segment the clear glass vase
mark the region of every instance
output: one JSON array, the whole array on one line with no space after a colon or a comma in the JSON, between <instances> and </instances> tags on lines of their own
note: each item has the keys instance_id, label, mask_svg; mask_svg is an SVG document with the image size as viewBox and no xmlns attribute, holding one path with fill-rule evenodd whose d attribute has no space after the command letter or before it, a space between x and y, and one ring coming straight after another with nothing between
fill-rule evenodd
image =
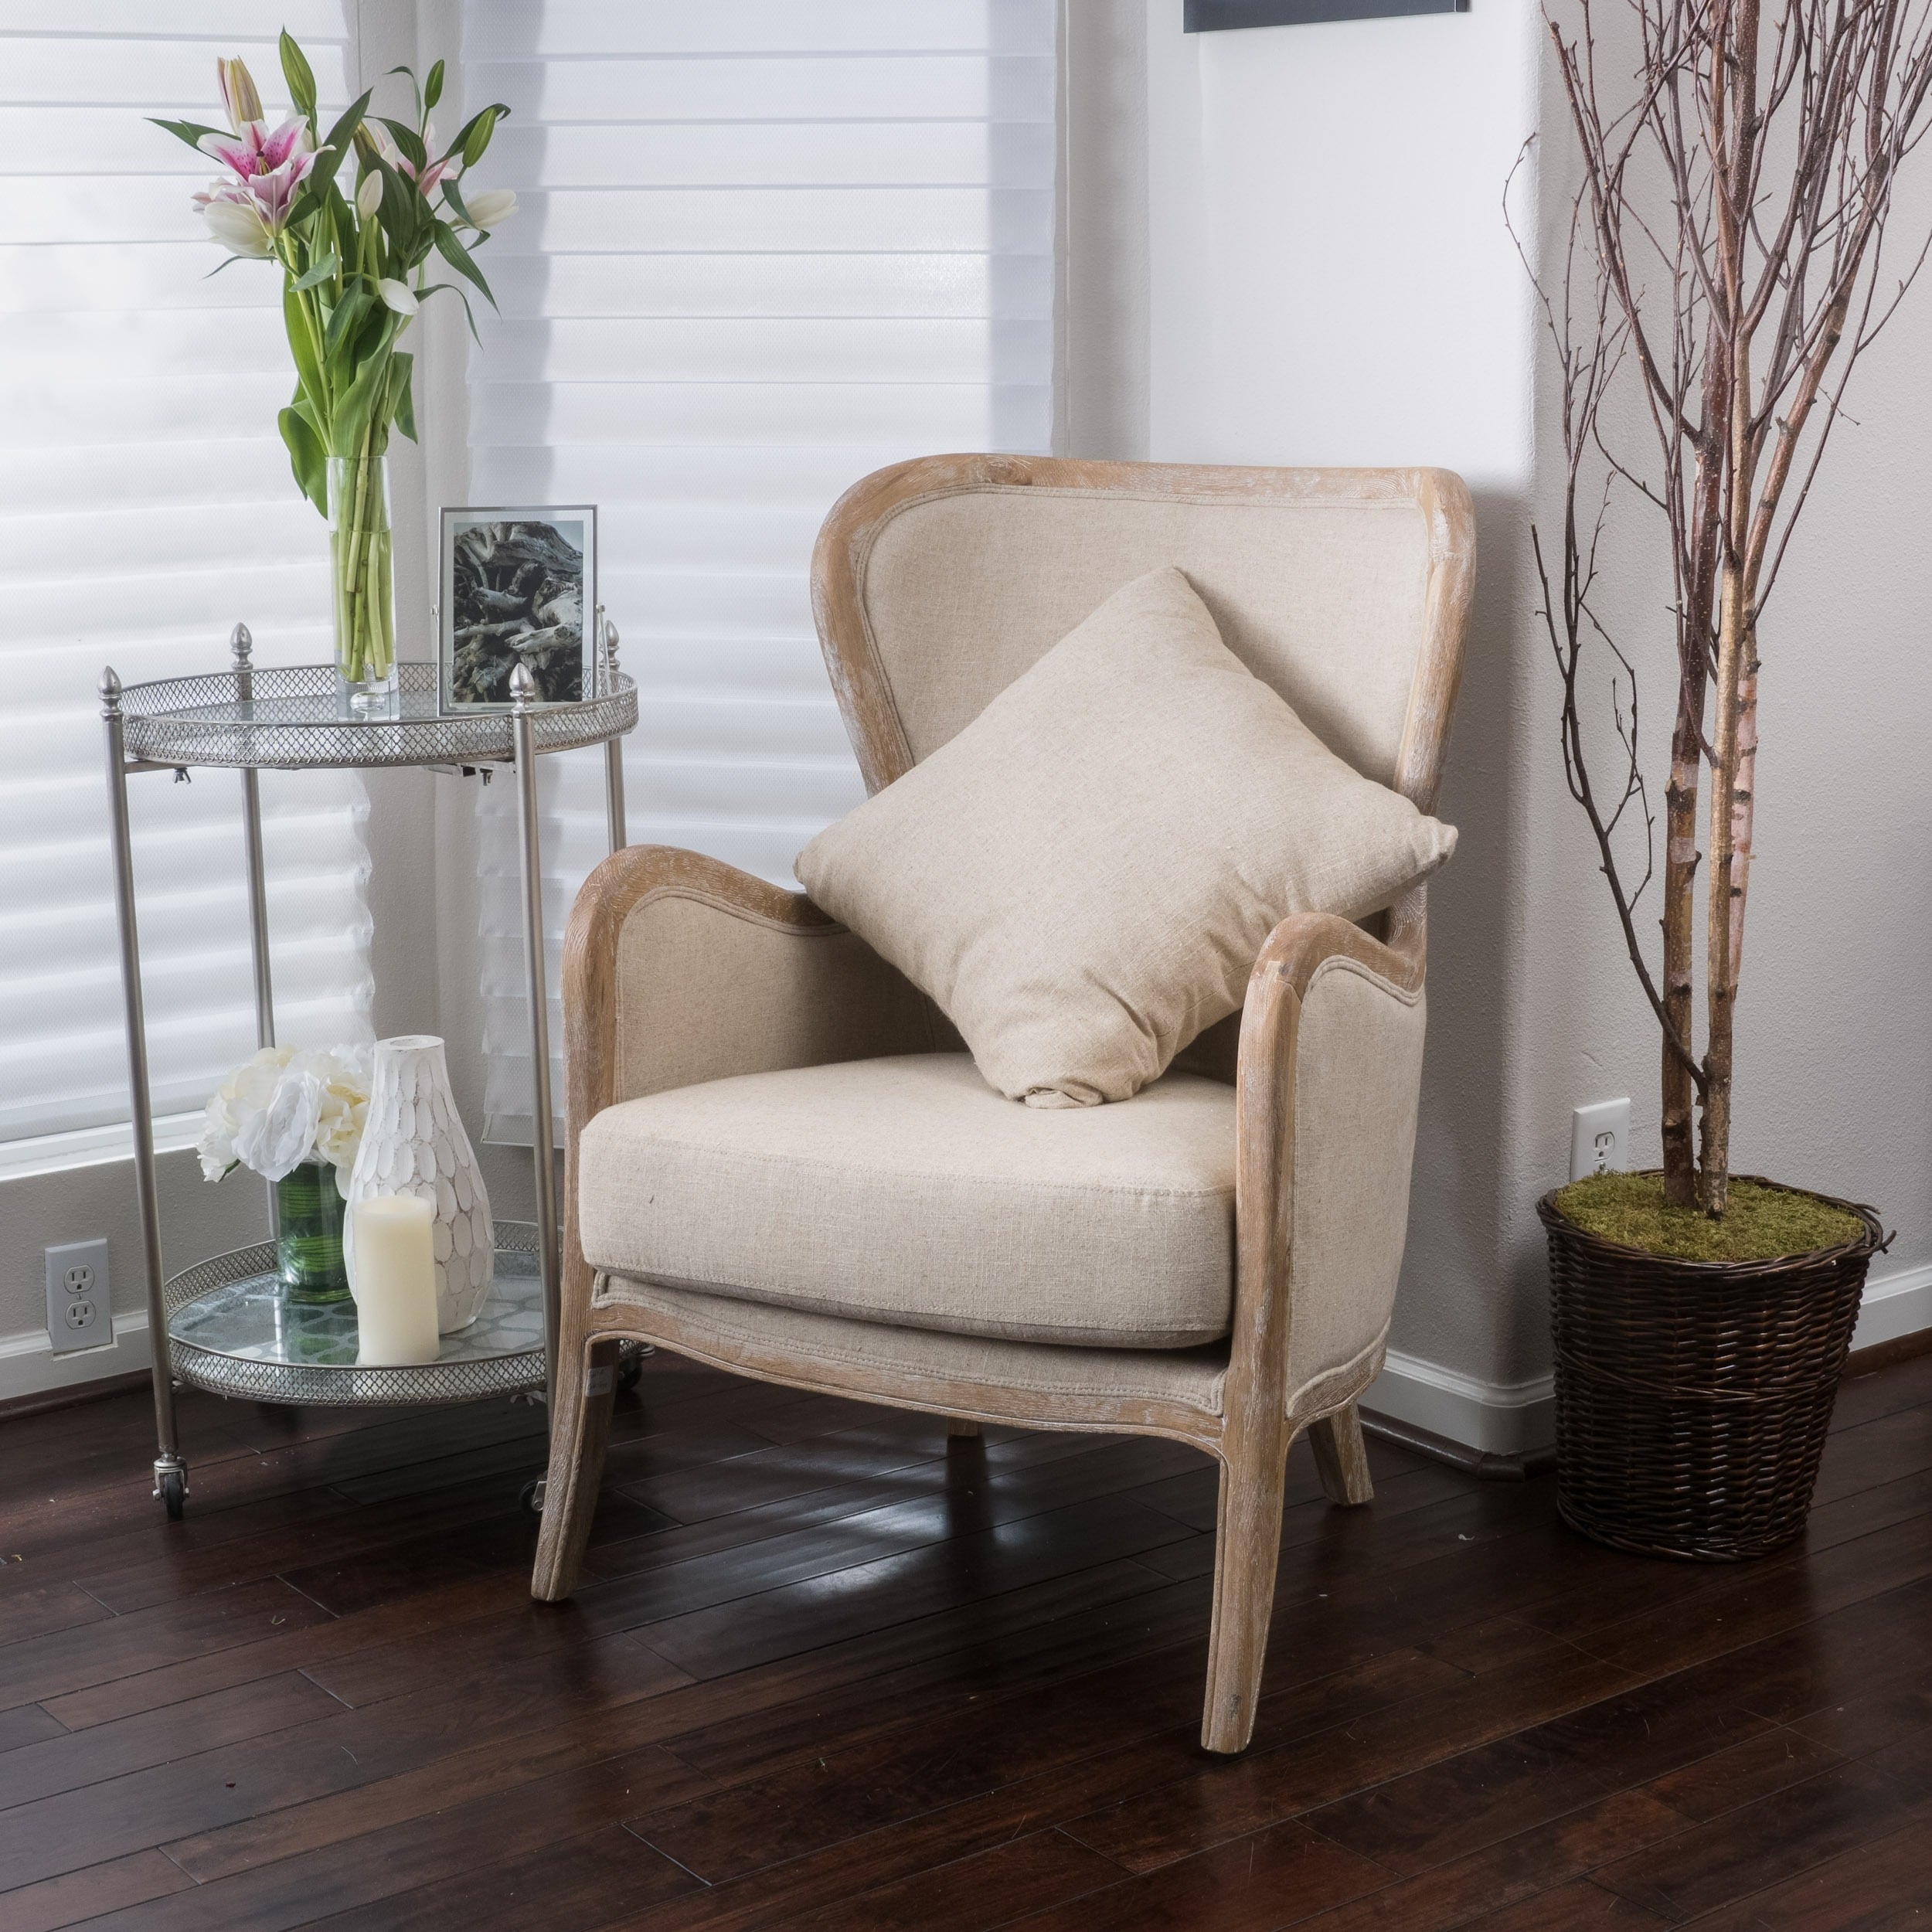
<instances>
[{"instance_id":1,"label":"clear glass vase","mask_svg":"<svg viewBox=\"0 0 1932 1932\"><path fill-rule=\"evenodd\" d=\"M338 1186L335 1167L325 1162L310 1161L301 1164L275 1184L279 1228L277 1249L277 1275L284 1301L312 1306L346 1301L351 1295L342 1243L345 1204Z\"/></svg>"},{"instance_id":2,"label":"clear glass vase","mask_svg":"<svg viewBox=\"0 0 1932 1932\"><path fill-rule=\"evenodd\" d=\"M397 690L392 539L386 455L328 460L328 493L335 655L341 709L348 716L394 716Z\"/></svg>"}]
</instances>

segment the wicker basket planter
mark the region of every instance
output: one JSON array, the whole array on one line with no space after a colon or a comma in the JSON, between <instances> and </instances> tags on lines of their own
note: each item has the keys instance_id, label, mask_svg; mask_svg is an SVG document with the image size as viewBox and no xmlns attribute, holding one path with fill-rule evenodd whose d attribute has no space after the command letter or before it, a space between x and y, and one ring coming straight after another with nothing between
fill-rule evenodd
<instances>
[{"instance_id":1,"label":"wicker basket planter","mask_svg":"<svg viewBox=\"0 0 1932 1932\"><path fill-rule=\"evenodd\" d=\"M1864 1238L1839 1247L1768 1261L1728 1264L1664 1258L1586 1233L1556 1210L1553 1192L1537 1206L1549 1237L1553 1302L1560 1512L1571 1527L1607 1545L1641 1553L1707 1561L1743 1560L1783 1547L1801 1534L1871 1256L1886 1239L1870 1209L1833 1199L1866 1224Z\"/></svg>"}]
</instances>

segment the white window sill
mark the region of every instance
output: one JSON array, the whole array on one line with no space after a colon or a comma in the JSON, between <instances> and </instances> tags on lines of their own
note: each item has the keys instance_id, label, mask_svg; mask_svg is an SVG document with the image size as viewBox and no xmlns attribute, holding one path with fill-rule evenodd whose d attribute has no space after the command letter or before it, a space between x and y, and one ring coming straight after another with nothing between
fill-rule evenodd
<instances>
[{"instance_id":1,"label":"white window sill","mask_svg":"<svg viewBox=\"0 0 1932 1932\"><path fill-rule=\"evenodd\" d=\"M17 1179L133 1158L131 1124L121 1122L0 1143L0 1185ZM199 1110L158 1117L154 1123L156 1152L162 1155L195 1146L203 1123L203 1114Z\"/></svg>"}]
</instances>

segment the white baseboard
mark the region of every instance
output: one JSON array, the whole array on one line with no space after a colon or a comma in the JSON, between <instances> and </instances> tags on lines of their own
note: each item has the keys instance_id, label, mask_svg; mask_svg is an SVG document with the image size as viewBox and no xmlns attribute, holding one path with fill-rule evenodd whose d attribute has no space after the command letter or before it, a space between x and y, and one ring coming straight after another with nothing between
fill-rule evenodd
<instances>
[{"instance_id":1,"label":"white baseboard","mask_svg":"<svg viewBox=\"0 0 1932 1932\"><path fill-rule=\"evenodd\" d=\"M1362 1403L1364 1409L1488 1454L1514 1454L1546 1447L1554 1439L1553 1383L1547 1374L1513 1386L1492 1383L1393 1349ZM114 1316L114 1343L56 1355L43 1330L0 1336L0 1401L59 1390L149 1369L151 1359L145 1313L138 1310ZM1869 1281L1852 1346L1865 1349L1932 1327L1932 1262Z\"/></svg>"},{"instance_id":2,"label":"white baseboard","mask_svg":"<svg viewBox=\"0 0 1932 1932\"><path fill-rule=\"evenodd\" d=\"M1546 1375L1514 1386L1489 1383L1433 1363L1390 1350L1381 1374L1362 1399L1362 1408L1481 1451L1512 1455L1545 1447L1555 1440L1553 1379ZM1932 1263L1868 1280L1852 1347L1860 1349L1932 1328Z\"/></svg>"},{"instance_id":3,"label":"white baseboard","mask_svg":"<svg viewBox=\"0 0 1932 1932\"><path fill-rule=\"evenodd\" d=\"M1491 1384L1445 1367L1391 1350L1382 1372L1362 1398L1362 1409L1485 1453L1513 1454L1546 1446L1554 1440L1553 1379L1547 1374L1515 1385Z\"/></svg>"},{"instance_id":4,"label":"white baseboard","mask_svg":"<svg viewBox=\"0 0 1932 1932\"><path fill-rule=\"evenodd\" d=\"M1867 1348L1932 1327L1932 1264L1927 1264L1868 1281L1852 1345L1855 1350Z\"/></svg>"},{"instance_id":5,"label":"white baseboard","mask_svg":"<svg viewBox=\"0 0 1932 1932\"><path fill-rule=\"evenodd\" d=\"M114 1341L94 1348L56 1354L44 1329L0 1337L0 1401L52 1393L150 1369L151 1360L147 1318L145 1310L116 1314L113 1318Z\"/></svg>"}]
</instances>

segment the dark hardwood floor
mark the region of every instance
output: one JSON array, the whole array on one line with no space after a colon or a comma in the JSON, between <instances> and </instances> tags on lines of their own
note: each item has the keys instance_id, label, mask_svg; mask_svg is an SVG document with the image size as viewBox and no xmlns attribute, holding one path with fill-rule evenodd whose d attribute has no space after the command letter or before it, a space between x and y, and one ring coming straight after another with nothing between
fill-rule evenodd
<instances>
[{"instance_id":1,"label":"dark hardwood floor","mask_svg":"<svg viewBox=\"0 0 1932 1932\"><path fill-rule=\"evenodd\" d=\"M1297 1447L1269 1671L1252 1752L1224 1764L1197 1750L1215 1491L1201 1458L1159 1442L1006 1431L949 1444L943 1423L757 1386L659 1357L619 1420L587 1584L570 1607L535 1607L526 1596L533 1530L516 1497L540 1459L538 1413L503 1402L438 1413L287 1411L189 1399L189 1519L170 1527L146 1492L151 1420L139 1394L0 1422L0 1928L1889 1928L1932 1924L1932 1358L1847 1383L1807 1541L1786 1556L1736 1570L1620 1557L1563 1529L1548 1481L1488 1484L1377 1443L1372 1508L1332 1511Z\"/></svg>"}]
</instances>

